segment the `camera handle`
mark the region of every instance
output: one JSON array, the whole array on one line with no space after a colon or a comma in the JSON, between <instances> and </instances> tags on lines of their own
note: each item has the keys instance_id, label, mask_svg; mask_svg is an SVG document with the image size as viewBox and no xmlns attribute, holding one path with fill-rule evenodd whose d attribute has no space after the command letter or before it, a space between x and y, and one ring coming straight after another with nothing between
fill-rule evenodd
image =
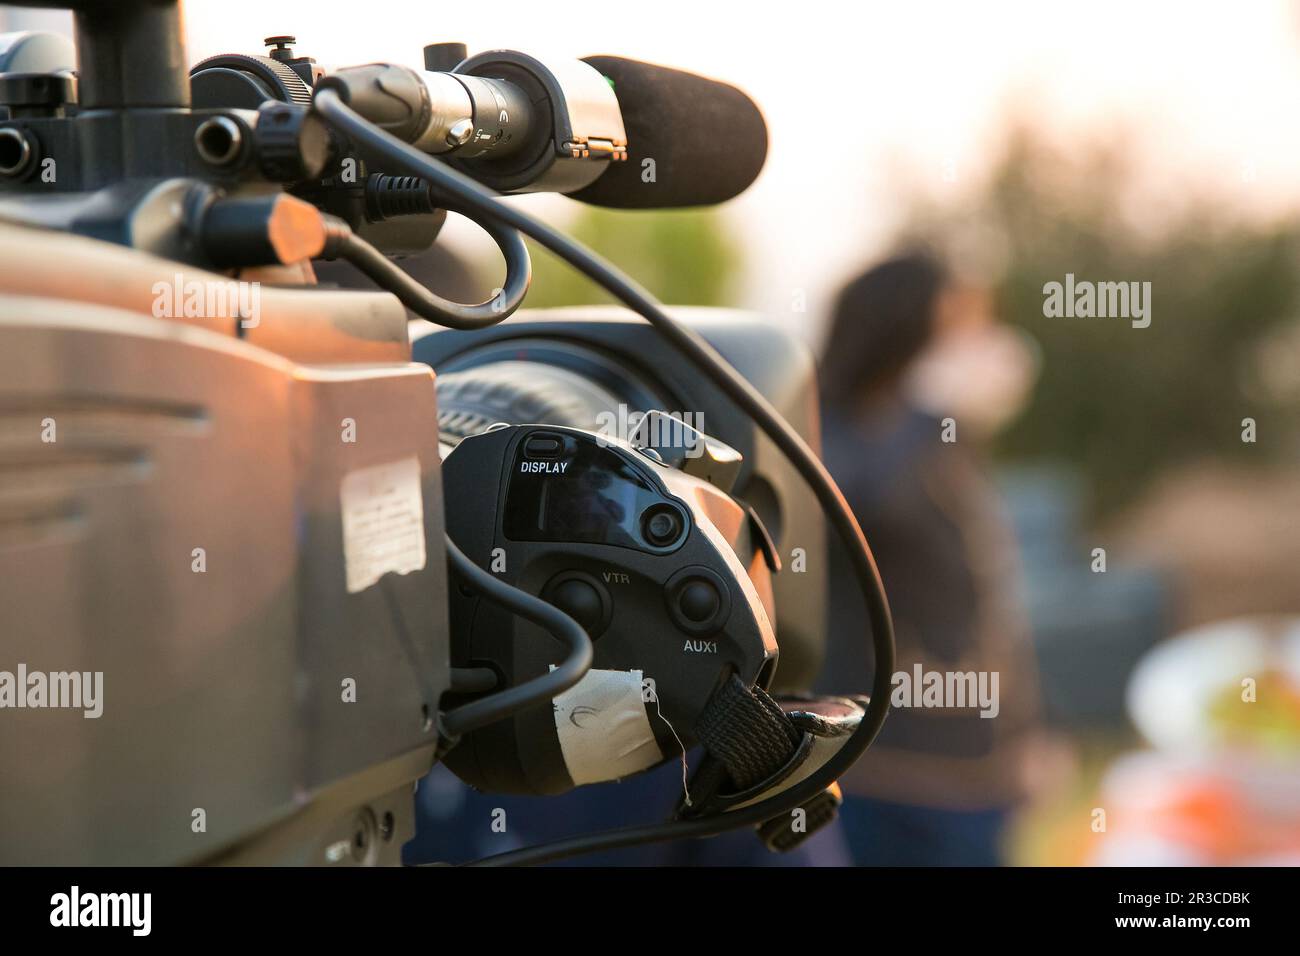
<instances>
[{"instance_id":1,"label":"camera handle","mask_svg":"<svg viewBox=\"0 0 1300 956\"><path fill-rule=\"evenodd\" d=\"M83 109L182 108L190 106L190 86L184 46L179 0L13 0L16 6L69 9L74 13L75 36L78 52L80 104Z\"/></svg>"}]
</instances>

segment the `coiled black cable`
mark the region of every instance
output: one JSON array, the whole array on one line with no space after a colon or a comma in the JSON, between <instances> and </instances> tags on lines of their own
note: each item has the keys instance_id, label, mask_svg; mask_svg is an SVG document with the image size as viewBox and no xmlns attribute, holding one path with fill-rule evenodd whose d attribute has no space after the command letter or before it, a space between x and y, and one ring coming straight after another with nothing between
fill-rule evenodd
<instances>
[{"instance_id":1,"label":"coiled black cable","mask_svg":"<svg viewBox=\"0 0 1300 956\"><path fill-rule=\"evenodd\" d=\"M337 217L325 215L327 235L322 257L328 259L342 258L355 266L376 283L396 295L401 302L420 317L439 325L458 330L477 330L495 325L513 313L523 301L531 281L531 262L526 245L518 232L497 221L489 220L478 223L496 242L506 262L506 276L501 289L490 300L472 305L452 301L436 294L412 278L372 245L354 233L348 223Z\"/></svg>"}]
</instances>

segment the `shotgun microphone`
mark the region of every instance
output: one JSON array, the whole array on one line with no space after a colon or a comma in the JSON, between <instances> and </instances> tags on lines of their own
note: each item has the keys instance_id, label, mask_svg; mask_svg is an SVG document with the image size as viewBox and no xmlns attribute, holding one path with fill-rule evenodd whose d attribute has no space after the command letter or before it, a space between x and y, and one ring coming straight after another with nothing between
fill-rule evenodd
<instances>
[{"instance_id":1,"label":"shotgun microphone","mask_svg":"<svg viewBox=\"0 0 1300 956\"><path fill-rule=\"evenodd\" d=\"M630 209L711 205L734 198L756 179L764 165L767 149L767 130L760 108L744 93L734 86L687 72L614 56L592 56L583 59L604 76L614 90L627 134L628 161L609 165L593 183L570 194L574 199L601 206Z\"/></svg>"},{"instance_id":2,"label":"shotgun microphone","mask_svg":"<svg viewBox=\"0 0 1300 956\"><path fill-rule=\"evenodd\" d=\"M631 209L712 205L735 197L754 181L763 167L767 149L767 127L756 103L734 86L683 71L613 56L593 56L581 61L544 61L513 51L490 51L462 61L452 72L425 72L391 64L373 64L341 70L320 79L317 88L333 88L362 115L427 152L442 154L456 167L501 192L557 191L594 205Z\"/></svg>"}]
</instances>

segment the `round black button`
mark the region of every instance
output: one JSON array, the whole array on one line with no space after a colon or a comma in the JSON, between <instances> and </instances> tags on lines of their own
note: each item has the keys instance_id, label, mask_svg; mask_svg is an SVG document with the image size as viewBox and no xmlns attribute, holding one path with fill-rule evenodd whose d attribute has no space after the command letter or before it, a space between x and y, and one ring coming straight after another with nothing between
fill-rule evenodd
<instances>
[{"instance_id":1,"label":"round black button","mask_svg":"<svg viewBox=\"0 0 1300 956\"><path fill-rule=\"evenodd\" d=\"M574 618L589 634L599 630L604 614L604 606L601 596L592 585L579 578L570 578L560 583L549 596L550 603Z\"/></svg>"},{"instance_id":2,"label":"round black button","mask_svg":"<svg viewBox=\"0 0 1300 956\"><path fill-rule=\"evenodd\" d=\"M551 578L541 592L542 599L563 611L578 622L593 640L597 639L610 624L613 608L611 597L604 586L597 578L583 571L570 570L563 571Z\"/></svg>"},{"instance_id":3,"label":"round black button","mask_svg":"<svg viewBox=\"0 0 1300 956\"><path fill-rule=\"evenodd\" d=\"M704 566L692 565L679 569L664 584L664 601L670 617L679 630L689 634L703 635L718 632L730 618L731 602L727 584L719 574Z\"/></svg>"},{"instance_id":4,"label":"round black button","mask_svg":"<svg viewBox=\"0 0 1300 956\"><path fill-rule=\"evenodd\" d=\"M701 623L711 620L718 612L721 601L716 589L708 580L698 579L689 582L678 592L678 605L682 615L691 621Z\"/></svg>"},{"instance_id":5,"label":"round black button","mask_svg":"<svg viewBox=\"0 0 1300 956\"><path fill-rule=\"evenodd\" d=\"M643 517L643 532L647 541L654 546L666 546L675 542L681 533L683 525L682 519L677 509L664 505L658 505L647 510Z\"/></svg>"}]
</instances>

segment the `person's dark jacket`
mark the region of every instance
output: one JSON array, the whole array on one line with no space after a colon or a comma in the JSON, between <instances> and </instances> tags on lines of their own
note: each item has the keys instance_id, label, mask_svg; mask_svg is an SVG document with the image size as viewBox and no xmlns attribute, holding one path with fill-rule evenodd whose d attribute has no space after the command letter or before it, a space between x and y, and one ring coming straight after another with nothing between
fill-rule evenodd
<instances>
[{"instance_id":1,"label":"person's dark jacket","mask_svg":"<svg viewBox=\"0 0 1300 956\"><path fill-rule=\"evenodd\" d=\"M942 422L901 404L852 421L829 409L823 416L823 458L856 514L876 558L893 614L898 652L895 671L911 674L919 661L923 671L998 672L999 712L995 718L980 717L978 709L893 708L878 741L842 782L848 792L900 802L963 809L1006 806L1022 794L1039 706L1036 670L1020 600L1019 572L1014 541L977 451L964 441L944 442ZM832 563L827 656L820 691L840 694L862 687L871 668L870 639L857 589L842 558Z\"/></svg>"}]
</instances>

